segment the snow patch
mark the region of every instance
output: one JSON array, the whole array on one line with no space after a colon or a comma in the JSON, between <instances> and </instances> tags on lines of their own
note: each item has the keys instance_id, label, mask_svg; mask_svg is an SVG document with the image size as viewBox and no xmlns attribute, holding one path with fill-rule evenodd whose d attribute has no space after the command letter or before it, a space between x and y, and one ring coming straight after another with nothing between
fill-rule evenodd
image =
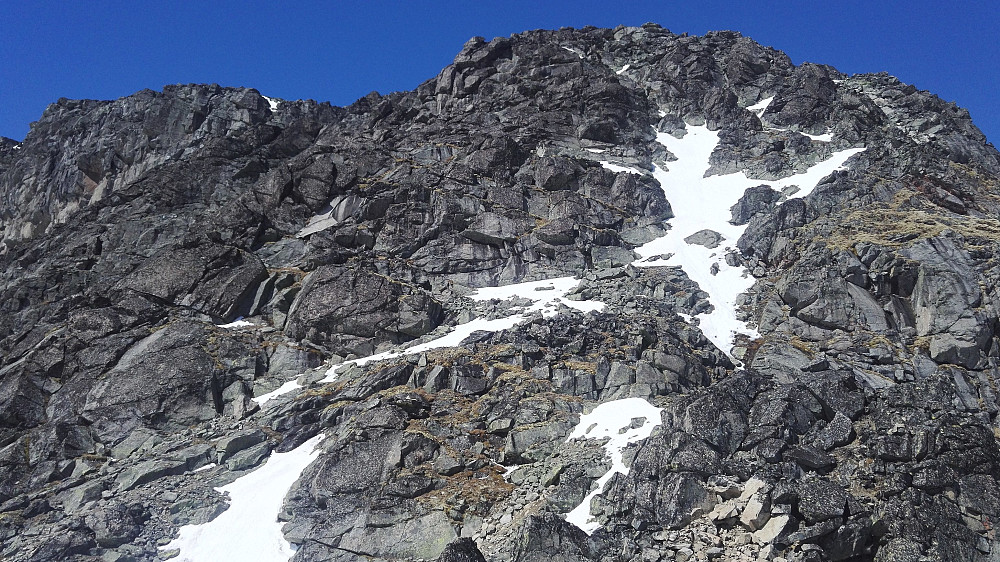
<instances>
[{"instance_id":1,"label":"snow patch","mask_svg":"<svg viewBox=\"0 0 1000 562\"><path fill-rule=\"evenodd\" d=\"M181 526L177 538L160 549L165 550L180 549L177 562L215 562L221 560L251 560L259 562L287 562L294 554L295 548L285 540L282 530L283 524L276 520L287 492L305 469L320 453L316 448L324 435L318 435L286 453L273 453L262 467L216 490L221 493L228 493L230 497L229 508L207 524Z\"/></svg>"},{"instance_id":2,"label":"snow patch","mask_svg":"<svg viewBox=\"0 0 1000 562\"><path fill-rule=\"evenodd\" d=\"M756 281L741 267L728 265L725 258L742 235L747 225L731 225L731 208L750 187L766 184L779 191L792 191L793 186L798 190L788 198L804 197L809 194L820 180L843 166L850 157L866 149L862 147L835 152L830 158L811 167L805 172L775 181L748 178L743 172L704 177L710 167L709 158L719 142L718 134L703 126L688 126L686 136L679 138L659 132L656 139L678 158L668 164L669 170L654 166L653 177L658 180L675 215L669 222L671 228L665 235L635 249L641 258L632 264L637 267L680 265L687 275L707 293L714 311L698 315L701 331L720 349L729 354L736 334L744 334L753 339L760 335L736 316L738 300ZM684 239L705 228L722 235L723 243L714 249L687 243ZM754 109L765 108L770 98L759 103Z\"/></svg>"},{"instance_id":3,"label":"snow patch","mask_svg":"<svg viewBox=\"0 0 1000 562\"><path fill-rule=\"evenodd\" d=\"M757 103L753 105L746 107L746 109L754 113L759 117L763 114L774 99L774 96L763 99Z\"/></svg>"},{"instance_id":4,"label":"snow patch","mask_svg":"<svg viewBox=\"0 0 1000 562\"><path fill-rule=\"evenodd\" d=\"M516 465L508 466L498 465L505 469L504 470L503 479L508 482L510 481L510 477L521 465Z\"/></svg>"},{"instance_id":5,"label":"snow patch","mask_svg":"<svg viewBox=\"0 0 1000 562\"><path fill-rule=\"evenodd\" d=\"M580 51L576 49L564 46L562 48L572 53L577 55L580 59L584 59L584 54Z\"/></svg>"},{"instance_id":6,"label":"snow patch","mask_svg":"<svg viewBox=\"0 0 1000 562\"><path fill-rule=\"evenodd\" d=\"M605 303L598 301L577 301L566 299L567 294L578 286L580 281L572 277L562 277L545 280L526 282L496 287L481 288L468 296L475 301L504 300L523 298L533 301L529 306L515 308L510 315L495 319L478 318L466 323L455 326L453 330L444 336L410 347L397 350L392 350L363 358L352 360L330 368L322 382L331 382L336 379L338 371L345 365L362 365L372 362L442 348L455 347L476 331L498 332L512 327L538 313L545 317L550 317L556 315L561 304L582 312L601 311L606 307Z\"/></svg>"},{"instance_id":7,"label":"snow patch","mask_svg":"<svg viewBox=\"0 0 1000 562\"><path fill-rule=\"evenodd\" d=\"M284 394L294 391L299 388L304 388L297 381L297 377L295 379L286 382L276 389L272 391L253 398L252 400L259 405L261 405Z\"/></svg>"},{"instance_id":8,"label":"snow patch","mask_svg":"<svg viewBox=\"0 0 1000 562\"><path fill-rule=\"evenodd\" d=\"M511 328L538 313L545 317L557 315L560 304L585 313L604 310L606 304L599 301L577 301L566 298L569 293L578 286L580 281L572 277L563 277L545 280L525 282L497 287L480 288L468 296L474 301L509 300L516 297L531 300L530 304L522 307L514 307L509 315L496 319L477 318L454 327L450 332L442 336L410 347L398 348L331 366L320 383L335 382L341 369L351 365L361 365L441 348L455 347L476 331L496 332ZM304 387L296 379L287 382L275 390L252 399L260 406L280 396Z\"/></svg>"},{"instance_id":9,"label":"snow patch","mask_svg":"<svg viewBox=\"0 0 1000 562\"><path fill-rule=\"evenodd\" d=\"M246 327L251 327L256 325L251 322L245 320L241 317L235 321L227 324L217 325L218 328L231 329Z\"/></svg>"},{"instance_id":10,"label":"snow patch","mask_svg":"<svg viewBox=\"0 0 1000 562\"><path fill-rule=\"evenodd\" d=\"M591 413L582 415L579 422L567 439L569 441L576 438L595 439L609 439L603 446L613 465L597 482L596 488L587 495L581 504L566 514L566 520L580 528L589 535L599 528L600 524L590 519L590 508L593 498L602 493L606 485L615 474L628 475L629 469L623 463L623 451L628 445L644 440L650 436L654 428L661 424L661 409L640 398L628 398L599 404ZM642 424L633 424L633 420L643 419Z\"/></svg>"},{"instance_id":11,"label":"snow patch","mask_svg":"<svg viewBox=\"0 0 1000 562\"><path fill-rule=\"evenodd\" d=\"M193 472L196 473L204 471L209 470L216 467L218 465L215 463L210 463L205 465L194 470Z\"/></svg>"},{"instance_id":12,"label":"snow patch","mask_svg":"<svg viewBox=\"0 0 1000 562\"><path fill-rule=\"evenodd\" d=\"M299 239L310 235L339 225L354 213L363 203L365 199L352 194L353 195L338 196L326 204L322 212L310 218L305 226L296 235Z\"/></svg>"},{"instance_id":13,"label":"snow patch","mask_svg":"<svg viewBox=\"0 0 1000 562\"><path fill-rule=\"evenodd\" d=\"M644 172L631 168L623 166L606 161L600 161L601 165L605 168L616 173L630 173L640 175L644 175Z\"/></svg>"},{"instance_id":14,"label":"snow patch","mask_svg":"<svg viewBox=\"0 0 1000 562\"><path fill-rule=\"evenodd\" d=\"M631 68L631 64L625 64L620 70L616 71L616 74L621 75Z\"/></svg>"},{"instance_id":15,"label":"snow patch","mask_svg":"<svg viewBox=\"0 0 1000 562\"><path fill-rule=\"evenodd\" d=\"M298 238L302 238L338 225L340 221L328 215L317 215L310 218L306 226L299 231L295 236Z\"/></svg>"},{"instance_id":16,"label":"snow patch","mask_svg":"<svg viewBox=\"0 0 1000 562\"><path fill-rule=\"evenodd\" d=\"M270 106L270 110L273 111L277 110L282 100L277 99L266 96L261 96L265 98Z\"/></svg>"},{"instance_id":17,"label":"snow patch","mask_svg":"<svg viewBox=\"0 0 1000 562\"><path fill-rule=\"evenodd\" d=\"M799 133L815 141L826 142L830 142L832 139L832 133L828 132L820 135L814 135L806 133Z\"/></svg>"}]
</instances>

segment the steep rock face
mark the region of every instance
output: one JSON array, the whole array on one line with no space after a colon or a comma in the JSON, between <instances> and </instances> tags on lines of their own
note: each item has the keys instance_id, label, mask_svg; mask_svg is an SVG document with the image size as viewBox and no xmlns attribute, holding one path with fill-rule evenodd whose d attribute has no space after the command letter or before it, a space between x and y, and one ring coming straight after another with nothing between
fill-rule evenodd
<instances>
[{"instance_id":1,"label":"steep rock face","mask_svg":"<svg viewBox=\"0 0 1000 562\"><path fill-rule=\"evenodd\" d=\"M108 102L61 100L48 108L22 144L0 138L3 243L0 256L0 553L13 560L154 560L182 525L207 523L227 510L214 489L325 434L309 464L274 513L299 560L825 560L992 560L1000 548L991 524L999 518L997 240L1000 157L961 109L884 74L848 76L818 64L793 65L786 55L728 31L692 38L649 25L637 28L536 31L493 40L471 39L446 69L411 92L366 96L348 107L264 98L256 90L197 85L169 87ZM668 232L675 214L659 172L688 165L685 152L671 153L656 135L694 138L702 125L718 137L707 163L710 177L742 173L755 180L722 220L746 226L737 241L708 228L686 239L722 256L711 267L745 268L754 285L731 311L682 263L637 260L636 250ZM650 425L652 433L614 453L602 439L567 439L580 417L602 403L638 397L661 409L660 419L636 418L609 436ZM708 313L727 312L754 327L727 344L709 337ZM858 153L831 173L778 189L776 181L811 170L849 148ZM484 300L476 288L548 279L510 300ZM442 348L434 339L472 320L476 327ZM576 288L551 298L566 275L582 277ZM422 352L397 354L412 341Z\"/></svg>"}]
</instances>

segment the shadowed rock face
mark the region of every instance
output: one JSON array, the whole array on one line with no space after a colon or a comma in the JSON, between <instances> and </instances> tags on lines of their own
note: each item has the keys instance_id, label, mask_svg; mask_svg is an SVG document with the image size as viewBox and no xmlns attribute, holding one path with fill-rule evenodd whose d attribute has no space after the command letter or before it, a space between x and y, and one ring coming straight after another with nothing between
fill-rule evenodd
<instances>
[{"instance_id":1,"label":"shadowed rock face","mask_svg":"<svg viewBox=\"0 0 1000 562\"><path fill-rule=\"evenodd\" d=\"M884 74L847 76L820 64L793 65L785 54L728 31L691 38L649 24L640 28L535 31L490 41L473 38L441 73L410 92L368 95L344 109L310 101L271 101L254 90L201 85L173 86L112 101L60 100L49 107L22 143L0 140L0 557L12 560L152 560L181 525L205 523L226 509L218 487L323 432L319 455L287 493L279 518L300 562L369 560L516 561L551 560L993 560L999 548L992 522L1000 520L997 308L1000 156L972 123L966 111ZM718 135L708 174L744 173L758 181L731 209L733 224L747 225L739 241L707 229L689 238L748 271L756 280L737 312L761 334L720 351L690 319L718 305L677 266L632 267L633 249L664 234L674 212L651 170L682 164L655 139L658 132L681 136L703 124ZM457 323L504 316L518 303L473 302L470 289L570 275L583 278L566 299L603 301L603 311L585 314L564 306L500 332L474 332L458 346L344 368L334 383L319 382L332 364L430 340ZM663 409L657 430L622 452L628 470L611 477L588 507L599 528L589 535L565 519L611 467L599 439L567 440L581 414L603 402L638 396ZM768 186L848 148L866 148L800 198ZM303 387L260 405L252 400L301 374ZM224 327L242 316L253 325Z\"/></svg>"}]
</instances>

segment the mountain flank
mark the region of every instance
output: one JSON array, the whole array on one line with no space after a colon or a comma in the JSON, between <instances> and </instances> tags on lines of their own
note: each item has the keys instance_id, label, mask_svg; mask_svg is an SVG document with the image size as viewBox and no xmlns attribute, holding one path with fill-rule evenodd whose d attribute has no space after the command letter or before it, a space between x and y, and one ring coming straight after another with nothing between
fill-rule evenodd
<instances>
[{"instance_id":1,"label":"mountain flank","mask_svg":"<svg viewBox=\"0 0 1000 562\"><path fill-rule=\"evenodd\" d=\"M1000 341L997 336L1000 270L1000 156L962 109L883 73L850 76L820 64L794 65L784 53L727 30L695 38L649 24L639 27L563 29L468 41L450 65L412 91L369 95L348 106L267 98L254 89L180 84L111 101L61 99L48 107L22 143L0 138L0 556L13 561L293 560L297 562L412 561L863 561L1000 560L994 523L1000 520Z\"/></svg>"}]
</instances>

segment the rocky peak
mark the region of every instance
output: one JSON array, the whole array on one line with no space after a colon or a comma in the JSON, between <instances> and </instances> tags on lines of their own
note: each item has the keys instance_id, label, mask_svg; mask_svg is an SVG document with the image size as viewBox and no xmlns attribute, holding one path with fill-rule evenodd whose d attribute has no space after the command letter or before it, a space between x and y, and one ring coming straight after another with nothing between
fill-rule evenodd
<instances>
[{"instance_id":1,"label":"rocky peak","mask_svg":"<svg viewBox=\"0 0 1000 562\"><path fill-rule=\"evenodd\" d=\"M412 91L368 95L346 107L266 98L253 89L180 84L111 101L60 100L47 109L23 143L0 139L3 244L0 269L0 556L14 560L142 560L272 556L299 561L396 560L992 560L999 545L988 521L1000 519L997 306L1000 158L962 109L885 74L848 76L819 63L794 65L786 55L730 30L688 37L649 23L639 28L542 30L466 43L450 65Z\"/></svg>"}]
</instances>

